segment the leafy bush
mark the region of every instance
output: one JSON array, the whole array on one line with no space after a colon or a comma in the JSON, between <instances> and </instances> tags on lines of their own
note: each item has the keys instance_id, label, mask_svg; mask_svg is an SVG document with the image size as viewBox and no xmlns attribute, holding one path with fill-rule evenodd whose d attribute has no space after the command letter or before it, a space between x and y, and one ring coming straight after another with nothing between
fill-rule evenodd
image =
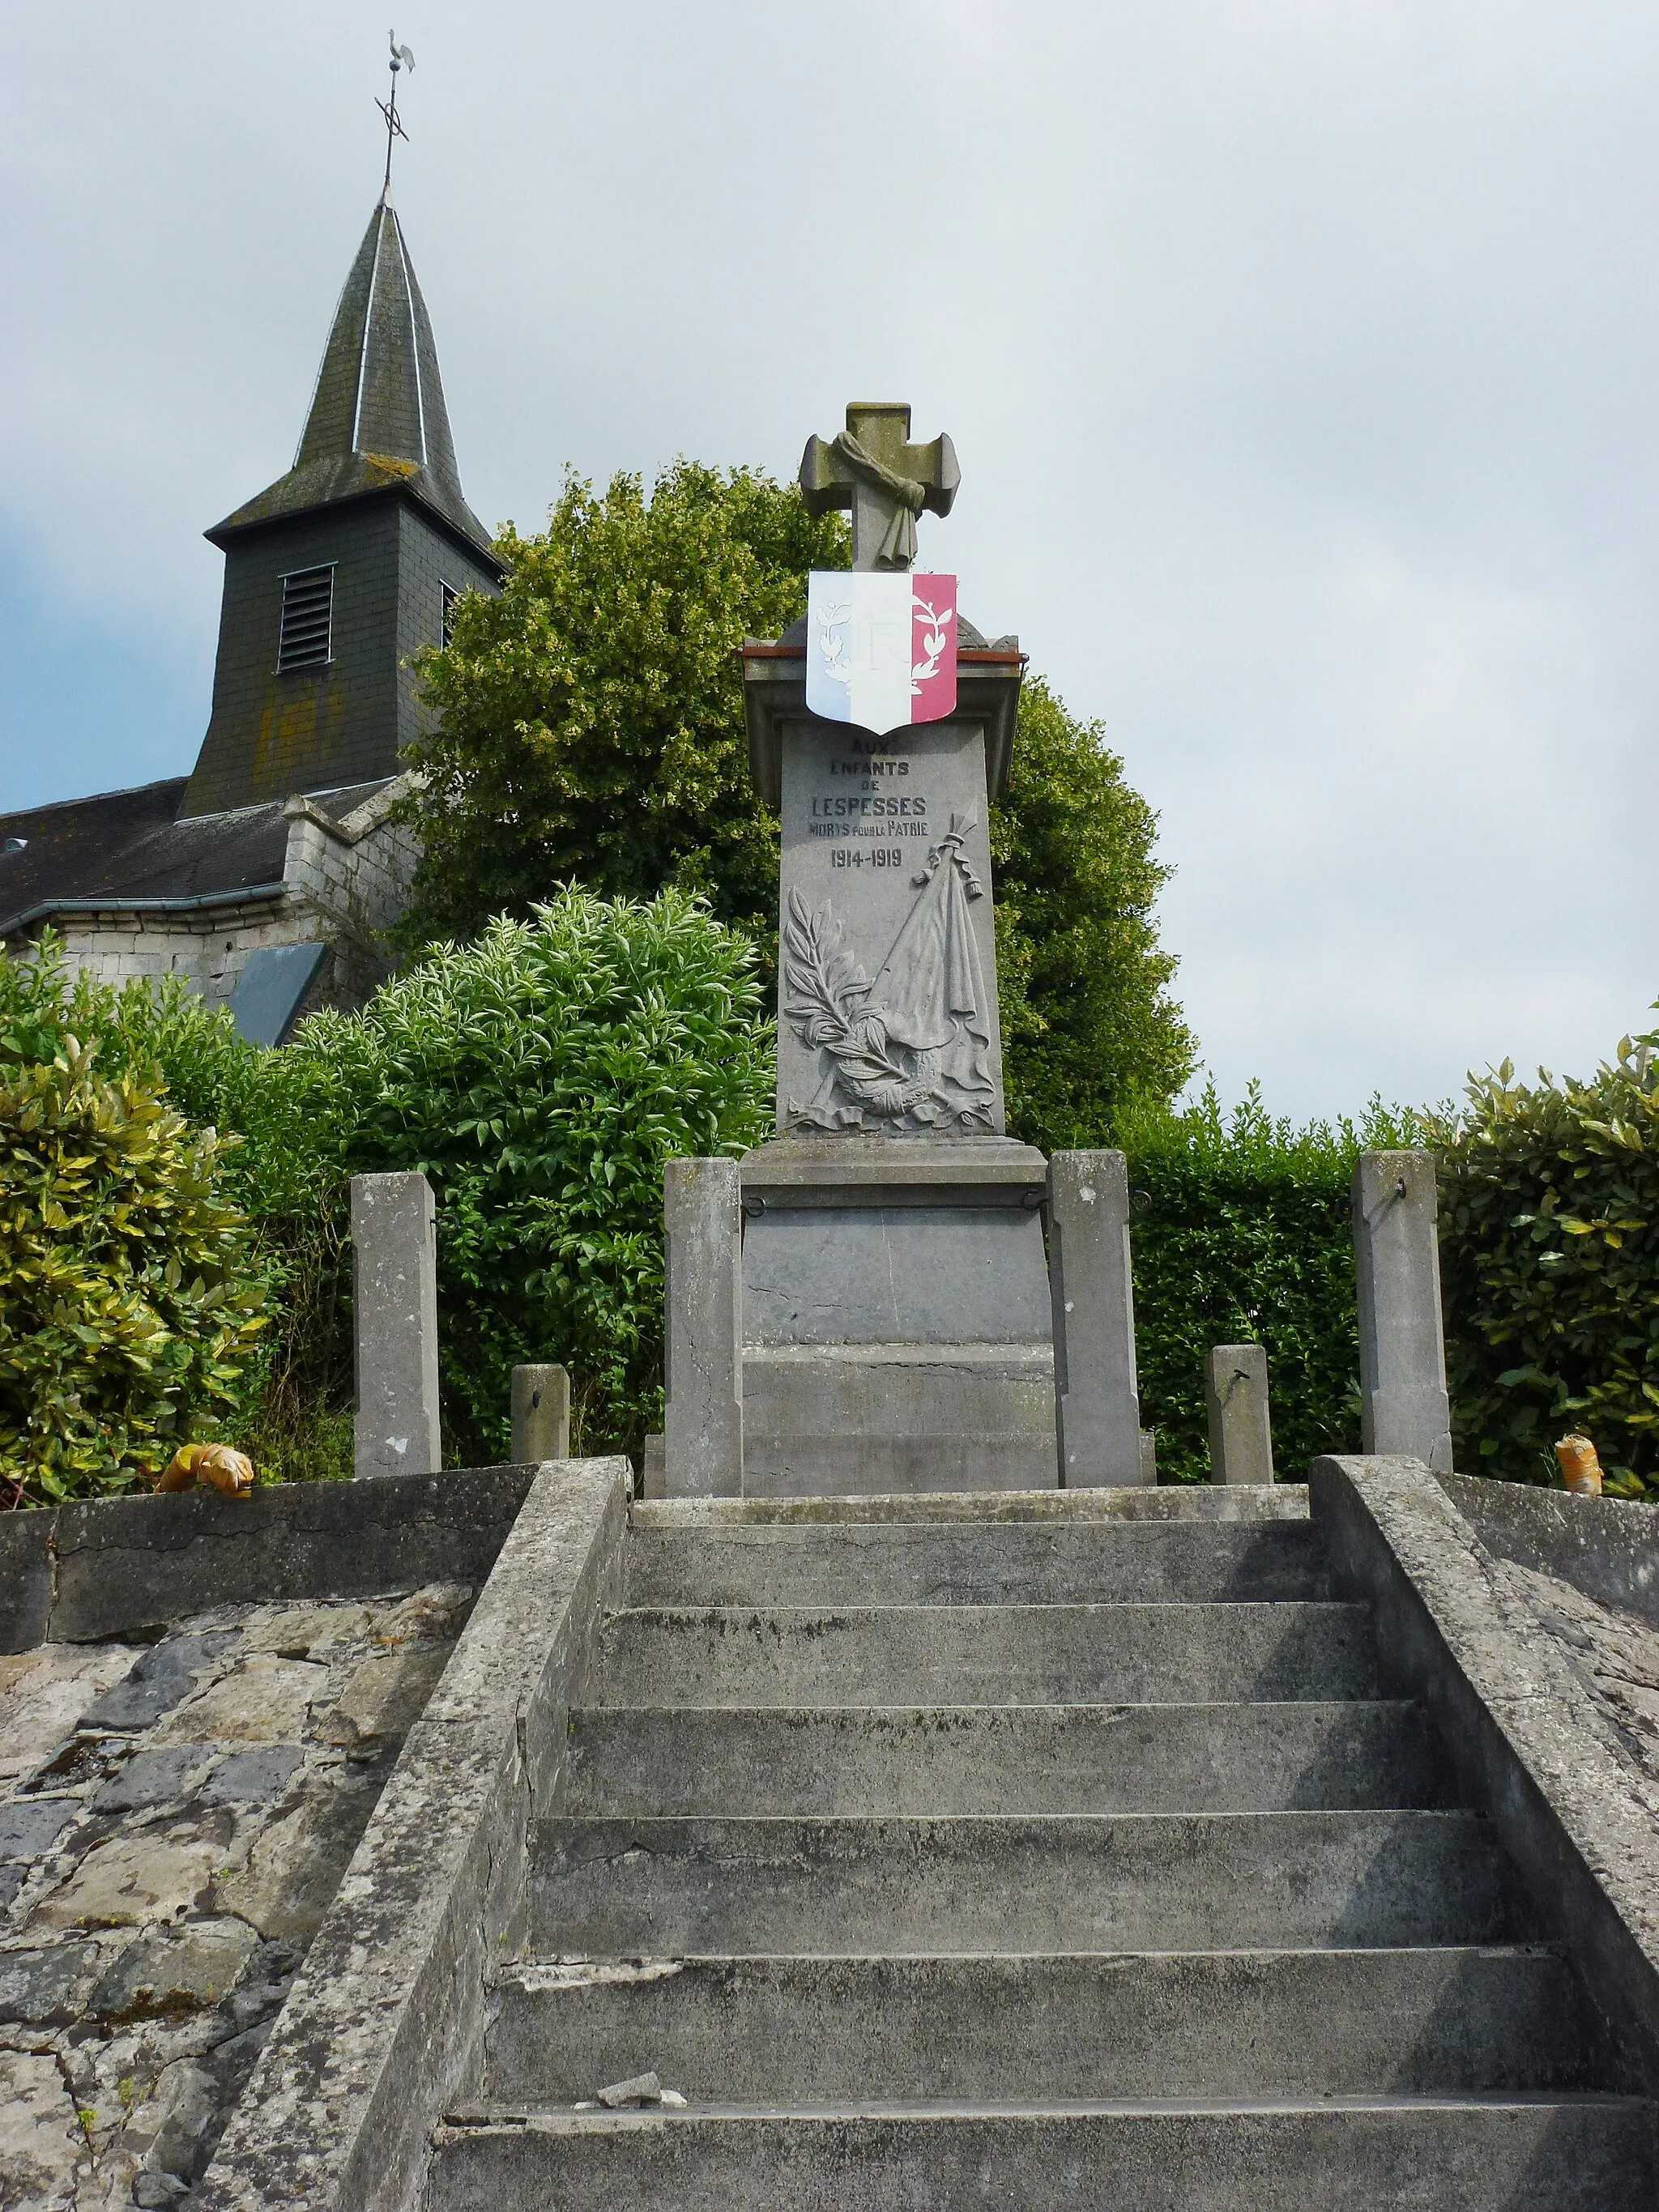
<instances>
[{"instance_id":1,"label":"leafy bush","mask_svg":"<svg viewBox=\"0 0 1659 2212\"><path fill-rule=\"evenodd\" d=\"M739 1152L767 1133L773 1083L772 1027L762 1018L752 948L688 895L670 891L645 906L572 891L538 908L530 923L497 919L471 947L439 947L413 971L382 988L360 1015L316 1015L271 1061L338 1130L343 1168L362 1173L418 1168L431 1180L437 1202L444 1418L449 1457L465 1464L503 1456L508 1448L510 1369L518 1363L557 1358L573 1373L573 1444L587 1450L634 1447L661 1416L662 1166L672 1156Z\"/></svg>"},{"instance_id":2,"label":"leafy bush","mask_svg":"<svg viewBox=\"0 0 1659 2212\"><path fill-rule=\"evenodd\" d=\"M250 1220L272 1296L273 1322L236 1411L227 1419L226 1438L250 1453L264 1481L343 1478L353 1472L351 1403L356 1386L350 1286L349 1176L359 1104L335 1070L285 1049L266 1052L238 1038L225 1008L208 1009L193 999L188 1006L164 1007L155 1048L173 1098L196 1119L237 1132L242 1141L229 1160L227 1187Z\"/></svg>"},{"instance_id":3,"label":"leafy bush","mask_svg":"<svg viewBox=\"0 0 1659 2212\"><path fill-rule=\"evenodd\" d=\"M250 1452L264 1481L349 1474L353 1369L349 1314L346 1146L351 1127L315 1071L252 1047L238 1036L226 1008L210 1006L179 976L112 986L66 969L58 939L48 930L33 962L0 962L0 1048L21 1062L49 1060L69 1034L95 1048L97 1071L106 1079L165 1086L168 1104L191 1123L234 1132L242 1141L222 1149L218 1173L222 1194L248 1220L255 1264L267 1287L269 1323L223 1416L225 1437Z\"/></svg>"},{"instance_id":4,"label":"leafy bush","mask_svg":"<svg viewBox=\"0 0 1659 2212\"><path fill-rule=\"evenodd\" d=\"M1540 1073L1535 1087L1516 1081L1511 1064L1468 1085L1465 1109L1423 1117L1425 1134L1438 1153L1441 1254L1454 1437L1460 1466L1534 1484L1559 1480L1551 1446L1565 1430L1582 1429L1595 1439L1612 1488L1638 1497L1659 1484L1659 1096L1651 1038L1622 1041L1617 1057L1586 1084Z\"/></svg>"},{"instance_id":5,"label":"leafy bush","mask_svg":"<svg viewBox=\"0 0 1659 2212\"><path fill-rule=\"evenodd\" d=\"M194 1131L162 1101L157 1081L131 1074L106 1082L96 1072L97 1047L52 1022L52 972L8 979L0 1008L0 1471L10 1506L123 1492L162 1468L179 1443L215 1432L253 1354L255 1335L264 1324L267 1291L243 1217L224 1197L224 1144L210 1131Z\"/></svg>"},{"instance_id":6,"label":"leafy bush","mask_svg":"<svg viewBox=\"0 0 1659 2212\"><path fill-rule=\"evenodd\" d=\"M440 946L355 1015L319 1014L280 1050L255 1051L181 985L110 987L66 976L50 943L40 970L0 963L0 1034L25 1060L40 1057L74 1015L124 1079L155 1092L162 1080L192 1117L237 1133L236 1149L209 1144L217 1186L246 1214L245 1263L266 1285L274 1326L225 1410L225 1436L250 1451L265 1480L349 1474L352 1353L348 1184L352 1173L418 1168L437 1195L445 1431L453 1463L499 1458L508 1449L510 1368L520 1361L558 1358L573 1371L573 1438L586 1449L635 1447L661 1414L662 1164L674 1155L738 1152L767 1133L772 1085L772 1029L762 1018L753 947L688 895L671 891L647 907L572 891L538 908L530 923L497 920L471 947Z\"/></svg>"},{"instance_id":7,"label":"leafy bush","mask_svg":"<svg viewBox=\"0 0 1659 2212\"><path fill-rule=\"evenodd\" d=\"M237 1037L227 1013L208 1008L181 979L135 980L117 988L68 968L58 935L48 927L28 960L0 959L0 1060L9 1064L51 1064L70 1036L94 1051L99 1076L110 1083L129 1077L150 1085L165 1080L173 1108L191 1121L211 1121L214 1115L198 1109L224 1092L236 1063L257 1063L258 1054Z\"/></svg>"},{"instance_id":8,"label":"leafy bush","mask_svg":"<svg viewBox=\"0 0 1659 2212\"><path fill-rule=\"evenodd\" d=\"M1161 1481L1207 1481L1210 1469L1203 1373L1210 1348L1222 1343L1261 1341L1267 1353L1274 1459L1281 1479L1301 1481L1315 1455L1359 1449L1358 1357L1349 1180L1359 1150L1413 1141L1376 1101L1361 1121L1297 1127L1265 1112L1255 1085L1230 1116L1224 1115L1212 1084L1193 1107L1174 1113L1146 1108L1120 1116L1117 1139L1128 1158L1141 1420L1155 1432Z\"/></svg>"}]
</instances>

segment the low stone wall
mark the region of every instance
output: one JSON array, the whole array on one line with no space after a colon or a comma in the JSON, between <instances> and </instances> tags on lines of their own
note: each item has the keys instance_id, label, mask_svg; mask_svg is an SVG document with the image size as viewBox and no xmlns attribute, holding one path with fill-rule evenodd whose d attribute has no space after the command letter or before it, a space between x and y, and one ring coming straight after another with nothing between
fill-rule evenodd
<instances>
[{"instance_id":1,"label":"low stone wall","mask_svg":"<svg viewBox=\"0 0 1659 2212\"><path fill-rule=\"evenodd\" d=\"M1659 1832L1659 1628L1630 1612L1600 1604L1564 1579L1506 1560L1497 1562L1501 1582L1525 1602L1543 1638L1548 1639L1585 1694L1601 1724L1604 1735L1628 1776L1627 1787Z\"/></svg>"},{"instance_id":2,"label":"low stone wall","mask_svg":"<svg viewBox=\"0 0 1659 2212\"><path fill-rule=\"evenodd\" d=\"M1582 1972L1606 2081L1650 2096L1659 2082L1659 1733L1627 1725L1634 1711L1659 1717L1659 1642L1639 1620L1601 1607L1565 1583L1497 1556L1423 1462L1379 1456L1316 1459L1310 1472L1311 1507L1341 1595L1371 1605L1386 1692L1419 1698L1450 1753L1462 1787L1484 1811L1531 1891L1544 1925L1559 1939Z\"/></svg>"},{"instance_id":3,"label":"low stone wall","mask_svg":"<svg viewBox=\"0 0 1659 2212\"><path fill-rule=\"evenodd\" d=\"M476 2093L491 1974L524 1943L527 1838L533 1819L558 1802L568 1743L568 1710L586 1691L605 1611L619 1601L629 1462L617 1459L550 1462L541 1468L435 1695L415 1725L196 2201L207 2212L406 2212L421 2199L433 2130L457 2100Z\"/></svg>"},{"instance_id":4,"label":"low stone wall","mask_svg":"<svg viewBox=\"0 0 1659 2212\"><path fill-rule=\"evenodd\" d=\"M7 1899L0 1953L0 2201L88 2212L88 2207L170 2204L204 2166L362 1834L410 1725L424 1706L471 1609L472 1589L445 1583L399 1597L216 1607L180 1621L154 1645L46 1644L0 1662L0 1897Z\"/></svg>"},{"instance_id":5,"label":"low stone wall","mask_svg":"<svg viewBox=\"0 0 1659 2212\"><path fill-rule=\"evenodd\" d=\"M0 1658L0 2203L10 2212L96 2212L173 2203L201 2176L415 1723L424 1709L534 1480L533 1468L501 1468L436 1477L269 1489L238 1502L206 1492L10 1515L0 1521L0 1623L12 1652Z\"/></svg>"},{"instance_id":6,"label":"low stone wall","mask_svg":"<svg viewBox=\"0 0 1659 2212\"><path fill-rule=\"evenodd\" d=\"M1589 1599L1659 1625L1659 1508L1609 1497L1595 1498L1480 1478L1442 1477L1443 1489L1491 1553L1571 1585Z\"/></svg>"},{"instance_id":7,"label":"low stone wall","mask_svg":"<svg viewBox=\"0 0 1659 2212\"><path fill-rule=\"evenodd\" d=\"M535 1469L524 1466L380 1479L371 1482L270 1486L232 1502L207 1489L176 1496L131 1498L0 1516L0 1651L22 1651L42 1641L79 1642L125 1638L151 1641L166 1626L209 1605L264 1600L362 1596L440 1581L483 1582L531 1488Z\"/></svg>"}]
</instances>

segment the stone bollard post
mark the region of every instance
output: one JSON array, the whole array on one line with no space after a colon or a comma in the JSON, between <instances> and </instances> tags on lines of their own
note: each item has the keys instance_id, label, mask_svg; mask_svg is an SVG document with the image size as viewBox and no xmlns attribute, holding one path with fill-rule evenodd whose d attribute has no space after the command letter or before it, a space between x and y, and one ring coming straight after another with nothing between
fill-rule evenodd
<instances>
[{"instance_id":1,"label":"stone bollard post","mask_svg":"<svg viewBox=\"0 0 1659 2212\"><path fill-rule=\"evenodd\" d=\"M1353 1175L1352 1200L1359 1327L1363 1449L1366 1454L1414 1456L1442 1474L1452 1468L1437 1232L1435 1173L1432 1158L1423 1151L1363 1153Z\"/></svg>"},{"instance_id":2,"label":"stone bollard post","mask_svg":"<svg viewBox=\"0 0 1659 2212\"><path fill-rule=\"evenodd\" d=\"M1057 1152L1048 1167L1049 1267L1053 1304L1057 1429L1060 1486L1066 1487L1126 1486L1155 1479L1139 1430L1128 1224L1129 1198L1125 1157L1115 1151Z\"/></svg>"},{"instance_id":3,"label":"stone bollard post","mask_svg":"<svg viewBox=\"0 0 1659 2212\"><path fill-rule=\"evenodd\" d=\"M1208 1356L1205 1372L1212 1483L1226 1485L1267 1485L1274 1481L1270 1429L1267 1357L1261 1345L1215 1346Z\"/></svg>"},{"instance_id":4,"label":"stone bollard post","mask_svg":"<svg viewBox=\"0 0 1659 2212\"><path fill-rule=\"evenodd\" d=\"M698 1158L672 1160L665 1167L665 1214L667 1254L664 1478L666 1496L741 1495L743 1474L739 1170L734 1159Z\"/></svg>"},{"instance_id":5,"label":"stone bollard post","mask_svg":"<svg viewBox=\"0 0 1659 2212\"><path fill-rule=\"evenodd\" d=\"M353 1176L350 1186L356 1339L355 1474L358 1479L388 1474L437 1473L442 1466L437 1356L435 1219L433 1194L423 1175L414 1171Z\"/></svg>"},{"instance_id":6,"label":"stone bollard post","mask_svg":"<svg viewBox=\"0 0 1659 2212\"><path fill-rule=\"evenodd\" d=\"M512 1455L514 1464L536 1463L569 1457L569 1377L562 1364L519 1364L512 1370L511 1388Z\"/></svg>"}]
</instances>

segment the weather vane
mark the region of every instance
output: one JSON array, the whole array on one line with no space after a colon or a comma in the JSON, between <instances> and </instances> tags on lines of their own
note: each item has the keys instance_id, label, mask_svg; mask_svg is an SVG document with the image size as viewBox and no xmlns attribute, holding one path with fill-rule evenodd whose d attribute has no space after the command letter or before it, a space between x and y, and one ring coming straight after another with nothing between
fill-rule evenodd
<instances>
[{"instance_id":1,"label":"weather vane","mask_svg":"<svg viewBox=\"0 0 1659 2212\"><path fill-rule=\"evenodd\" d=\"M386 158L383 192L389 197L391 174L394 139L407 139L397 107L398 74L402 68L413 71L416 61L411 50L407 45L399 46L393 30L389 33L391 52L390 68L392 74L391 96L389 101L375 100L386 122Z\"/></svg>"}]
</instances>

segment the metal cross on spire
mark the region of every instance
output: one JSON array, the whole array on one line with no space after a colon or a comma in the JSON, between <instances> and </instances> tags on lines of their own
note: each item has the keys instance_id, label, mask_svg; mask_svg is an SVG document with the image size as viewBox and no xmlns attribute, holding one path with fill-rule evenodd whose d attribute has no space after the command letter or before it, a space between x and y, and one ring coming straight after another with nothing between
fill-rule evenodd
<instances>
[{"instance_id":1,"label":"metal cross on spire","mask_svg":"<svg viewBox=\"0 0 1659 2212\"><path fill-rule=\"evenodd\" d=\"M416 58L408 45L399 46L393 30L389 32L390 48L391 94L389 100L375 100L385 119L386 130L386 152L383 197L389 198L394 139L407 137L397 110L398 75L400 70L406 69L412 73Z\"/></svg>"}]
</instances>

